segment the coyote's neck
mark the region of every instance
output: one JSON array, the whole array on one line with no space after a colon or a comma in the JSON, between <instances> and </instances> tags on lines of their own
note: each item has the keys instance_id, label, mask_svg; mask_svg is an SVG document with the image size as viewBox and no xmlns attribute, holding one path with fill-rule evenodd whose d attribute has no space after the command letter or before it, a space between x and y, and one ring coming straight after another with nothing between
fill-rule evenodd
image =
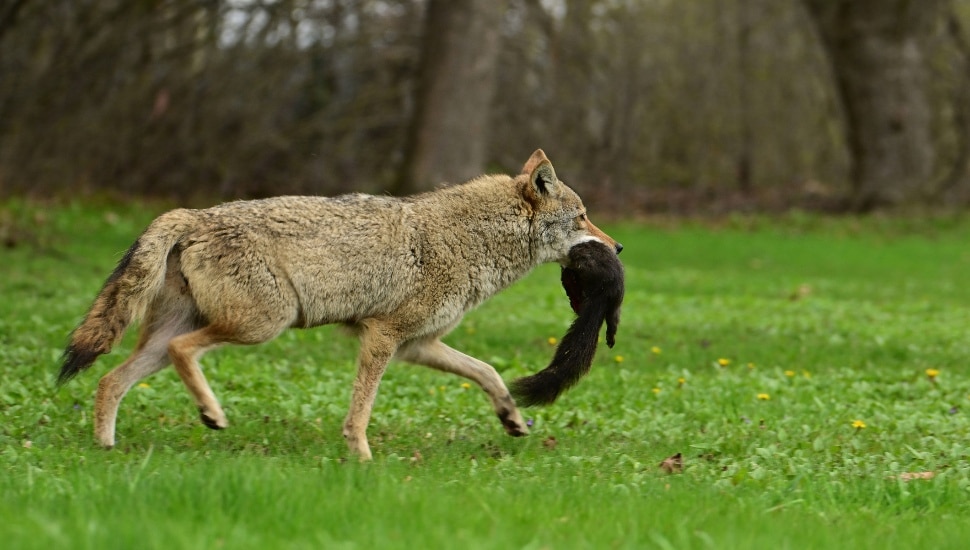
<instances>
[{"instance_id":1,"label":"coyote's neck","mask_svg":"<svg viewBox=\"0 0 970 550\"><path fill-rule=\"evenodd\" d=\"M536 266L530 244L530 224L526 205L510 180L496 177L484 177L456 187L429 193L414 203L415 215L422 223L429 246L427 252L444 255L432 268L448 274L459 284L469 289L467 307L473 307L523 277Z\"/></svg>"}]
</instances>

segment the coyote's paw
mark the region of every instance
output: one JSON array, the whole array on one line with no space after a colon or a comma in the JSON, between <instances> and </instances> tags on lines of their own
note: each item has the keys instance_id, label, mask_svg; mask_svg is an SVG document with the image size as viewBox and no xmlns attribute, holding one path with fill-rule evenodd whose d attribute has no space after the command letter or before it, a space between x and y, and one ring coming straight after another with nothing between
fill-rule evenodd
<instances>
[{"instance_id":1,"label":"coyote's paw","mask_svg":"<svg viewBox=\"0 0 970 550\"><path fill-rule=\"evenodd\" d=\"M102 420L99 420L96 416L95 421L95 428L94 433L96 444L106 450L112 449L115 445L115 439L114 426Z\"/></svg>"},{"instance_id":2,"label":"coyote's paw","mask_svg":"<svg viewBox=\"0 0 970 550\"><path fill-rule=\"evenodd\" d=\"M498 415L507 434L514 437L521 437L529 434L528 428L517 409L507 410L499 411Z\"/></svg>"},{"instance_id":3,"label":"coyote's paw","mask_svg":"<svg viewBox=\"0 0 970 550\"><path fill-rule=\"evenodd\" d=\"M343 432L344 437L352 454L355 454L360 462L368 462L372 460L372 454L365 434L357 434L349 425L345 425Z\"/></svg>"},{"instance_id":4,"label":"coyote's paw","mask_svg":"<svg viewBox=\"0 0 970 550\"><path fill-rule=\"evenodd\" d=\"M200 408L200 419L205 426L211 429L218 430L225 429L229 425L224 413L220 410L213 413L204 408Z\"/></svg>"}]
</instances>

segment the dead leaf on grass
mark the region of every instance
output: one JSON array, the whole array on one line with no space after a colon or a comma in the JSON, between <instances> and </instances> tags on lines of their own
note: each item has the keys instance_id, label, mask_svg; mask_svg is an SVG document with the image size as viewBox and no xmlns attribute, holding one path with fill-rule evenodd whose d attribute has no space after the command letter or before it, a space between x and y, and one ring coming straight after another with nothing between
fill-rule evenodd
<instances>
[{"instance_id":1,"label":"dead leaf on grass","mask_svg":"<svg viewBox=\"0 0 970 550\"><path fill-rule=\"evenodd\" d=\"M901 481L926 480L933 479L936 475L934 471L925 471L923 472L908 472L900 474L898 477Z\"/></svg>"},{"instance_id":2,"label":"dead leaf on grass","mask_svg":"<svg viewBox=\"0 0 970 550\"><path fill-rule=\"evenodd\" d=\"M544 447L550 450L555 449L558 443L554 436L548 436L543 442Z\"/></svg>"},{"instance_id":3,"label":"dead leaf on grass","mask_svg":"<svg viewBox=\"0 0 970 550\"><path fill-rule=\"evenodd\" d=\"M683 461L681 453L678 453L663 460L658 466L667 474L680 473L683 471Z\"/></svg>"},{"instance_id":4,"label":"dead leaf on grass","mask_svg":"<svg viewBox=\"0 0 970 550\"><path fill-rule=\"evenodd\" d=\"M797 301L807 297L813 292L813 288L807 284L801 284L790 294L789 299L792 301Z\"/></svg>"}]
</instances>

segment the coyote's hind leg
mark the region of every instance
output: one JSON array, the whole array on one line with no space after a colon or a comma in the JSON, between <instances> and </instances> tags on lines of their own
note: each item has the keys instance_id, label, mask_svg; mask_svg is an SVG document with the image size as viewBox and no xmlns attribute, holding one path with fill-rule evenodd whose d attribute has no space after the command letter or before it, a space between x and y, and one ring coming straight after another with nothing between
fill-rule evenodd
<instances>
[{"instance_id":1,"label":"coyote's hind leg","mask_svg":"<svg viewBox=\"0 0 970 550\"><path fill-rule=\"evenodd\" d=\"M513 436L528 435L528 429L507 388L502 379L492 366L458 351L436 339L418 341L409 343L400 350L397 356L402 360L430 367L439 370L456 374L476 382L490 397L495 411L507 433Z\"/></svg>"},{"instance_id":2,"label":"coyote's hind leg","mask_svg":"<svg viewBox=\"0 0 970 550\"><path fill-rule=\"evenodd\" d=\"M200 414L201 421L208 427L214 429L224 429L229 425L225 414L209 385L198 363L198 358L204 353L234 340L212 325L174 338L168 343L168 354L177 373L193 397Z\"/></svg>"},{"instance_id":3,"label":"coyote's hind leg","mask_svg":"<svg viewBox=\"0 0 970 550\"><path fill-rule=\"evenodd\" d=\"M103 376L99 382L95 403L94 424L95 437L98 443L107 448L114 447L117 412L122 398L137 382L159 371L169 364L167 344L173 337L194 328L189 320L177 318L157 319L146 319L134 352L122 364Z\"/></svg>"}]
</instances>

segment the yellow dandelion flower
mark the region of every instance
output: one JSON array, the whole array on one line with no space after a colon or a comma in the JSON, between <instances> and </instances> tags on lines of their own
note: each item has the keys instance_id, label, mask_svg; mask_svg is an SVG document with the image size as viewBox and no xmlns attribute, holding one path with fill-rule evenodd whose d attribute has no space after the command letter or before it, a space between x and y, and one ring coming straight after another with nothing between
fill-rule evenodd
<instances>
[{"instance_id":1,"label":"yellow dandelion flower","mask_svg":"<svg viewBox=\"0 0 970 550\"><path fill-rule=\"evenodd\" d=\"M925 370L925 372L927 376L931 379L935 378L939 375L940 371L938 369L930 368Z\"/></svg>"},{"instance_id":2,"label":"yellow dandelion flower","mask_svg":"<svg viewBox=\"0 0 970 550\"><path fill-rule=\"evenodd\" d=\"M852 427L858 430L860 430L866 428L866 425L864 421L860 420L854 420L852 423Z\"/></svg>"},{"instance_id":3,"label":"yellow dandelion flower","mask_svg":"<svg viewBox=\"0 0 970 550\"><path fill-rule=\"evenodd\" d=\"M760 393L758 394L757 395L757 399L760 400L766 400L764 401L770 400L770 395L766 393Z\"/></svg>"},{"instance_id":4,"label":"yellow dandelion flower","mask_svg":"<svg viewBox=\"0 0 970 550\"><path fill-rule=\"evenodd\" d=\"M617 363L621 363L624 361L624 357L621 355L617 355L614 357L614 361Z\"/></svg>"},{"instance_id":5,"label":"yellow dandelion flower","mask_svg":"<svg viewBox=\"0 0 970 550\"><path fill-rule=\"evenodd\" d=\"M150 388L150 385L147 383L141 382L143 383L139 383L138 386L140 388Z\"/></svg>"},{"instance_id":6,"label":"yellow dandelion flower","mask_svg":"<svg viewBox=\"0 0 970 550\"><path fill-rule=\"evenodd\" d=\"M729 365L730 365L731 361L730 359L724 358L719 358L717 361L718 365L725 367Z\"/></svg>"},{"instance_id":7,"label":"yellow dandelion flower","mask_svg":"<svg viewBox=\"0 0 970 550\"><path fill-rule=\"evenodd\" d=\"M785 370L784 372L785 376L790 377L794 377L796 373L792 370Z\"/></svg>"},{"instance_id":8,"label":"yellow dandelion flower","mask_svg":"<svg viewBox=\"0 0 970 550\"><path fill-rule=\"evenodd\" d=\"M549 337L547 340L548 344L551 345L556 345L558 341L557 338L553 337Z\"/></svg>"},{"instance_id":9,"label":"yellow dandelion flower","mask_svg":"<svg viewBox=\"0 0 970 550\"><path fill-rule=\"evenodd\" d=\"M651 346L651 352L654 354L660 354L662 353L662 349L661 348L657 346L653 346L652 348Z\"/></svg>"},{"instance_id":10,"label":"yellow dandelion flower","mask_svg":"<svg viewBox=\"0 0 970 550\"><path fill-rule=\"evenodd\" d=\"M755 367L755 363L751 362L747 363L747 368L750 369L754 369Z\"/></svg>"},{"instance_id":11,"label":"yellow dandelion flower","mask_svg":"<svg viewBox=\"0 0 970 550\"><path fill-rule=\"evenodd\" d=\"M651 390L655 395L660 393L661 391L661 389L657 387L655 387Z\"/></svg>"},{"instance_id":12,"label":"yellow dandelion flower","mask_svg":"<svg viewBox=\"0 0 970 550\"><path fill-rule=\"evenodd\" d=\"M810 379L812 376L810 372L806 370L803 370L802 373L803 377L807 379Z\"/></svg>"},{"instance_id":13,"label":"yellow dandelion flower","mask_svg":"<svg viewBox=\"0 0 970 550\"><path fill-rule=\"evenodd\" d=\"M443 385L439 387L439 391L443 392L442 393L446 391L446 386Z\"/></svg>"},{"instance_id":14,"label":"yellow dandelion flower","mask_svg":"<svg viewBox=\"0 0 970 550\"><path fill-rule=\"evenodd\" d=\"M466 382L461 384L461 388L465 389L469 389L471 388L471 384Z\"/></svg>"},{"instance_id":15,"label":"yellow dandelion flower","mask_svg":"<svg viewBox=\"0 0 970 550\"><path fill-rule=\"evenodd\" d=\"M686 383L686 379L683 377L679 377L678 380L678 384L682 386L683 385Z\"/></svg>"}]
</instances>

